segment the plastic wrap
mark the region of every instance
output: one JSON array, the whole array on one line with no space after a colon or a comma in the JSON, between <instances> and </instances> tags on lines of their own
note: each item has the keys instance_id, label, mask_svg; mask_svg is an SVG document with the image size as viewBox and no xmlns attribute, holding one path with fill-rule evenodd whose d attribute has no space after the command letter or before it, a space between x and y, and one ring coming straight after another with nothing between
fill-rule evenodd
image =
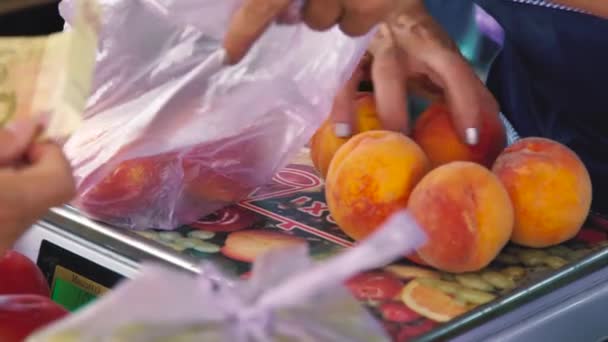
<instances>
[{"instance_id":1,"label":"plastic wrap","mask_svg":"<svg viewBox=\"0 0 608 342\"><path fill-rule=\"evenodd\" d=\"M393 216L369 238L356 247L320 264L313 264L305 247L288 250L276 250L261 257L254 266L251 280L244 282L224 276L211 264L202 264L201 275L196 277L174 270L148 264L136 279L124 283L112 292L78 313L45 329L31 337L27 342L78 341L102 342L167 341L210 341L258 342L273 341L356 342L389 341L382 327L341 284L360 272L379 267L413 251L425 242L425 235L406 212L399 212Z\"/></svg>"},{"instance_id":2,"label":"plastic wrap","mask_svg":"<svg viewBox=\"0 0 608 342\"><path fill-rule=\"evenodd\" d=\"M72 163L78 186L78 198L74 204L89 216L121 227L170 229L195 220L241 199L266 182L306 143L330 111L333 97L352 72L365 49L369 36L355 39L345 36L338 28L324 32L316 32L303 25L272 25L239 65L226 66L222 41L230 18L240 0L99 0L104 15L92 95L88 100L83 127L65 144L65 151ZM62 15L70 24L73 0L64 0L60 6Z\"/></svg>"}]
</instances>

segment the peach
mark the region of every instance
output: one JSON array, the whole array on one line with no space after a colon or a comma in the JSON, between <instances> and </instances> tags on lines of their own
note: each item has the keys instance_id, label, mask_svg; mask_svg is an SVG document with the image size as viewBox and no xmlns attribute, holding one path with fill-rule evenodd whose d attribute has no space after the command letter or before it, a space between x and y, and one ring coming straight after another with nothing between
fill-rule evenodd
<instances>
[{"instance_id":1,"label":"peach","mask_svg":"<svg viewBox=\"0 0 608 342\"><path fill-rule=\"evenodd\" d=\"M258 141L240 141L236 143L227 139L211 144L204 144L192 147L182 156L183 183L185 199L196 206L206 205L210 202L223 204L236 202L245 198L255 187L255 180L251 175L257 160L263 160L260 154L262 150Z\"/></svg>"},{"instance_id":2,"label":"peach","mask_svg":"<svg viewBox=\"0 0 608 342\"><path fill-rule=\"evenodd\" d=\"M480 129L479 144L471 146L464 143L457 133L452 122L449 110L445 104L435 103L428 108L416 122L413 132L413 138L426 153L434 167L454 161L468 161L475 162L490 168L506 144L506 135L504 127L498 115L485 115Z\"/></svg>"},{"instance_id":3,"label":"peach","mask_svg":"<svg viewBox=\"0 0 608 342\"><path fill-rule=\"evenodd\" d=\"M340 138L335 135L333 125L331 121L327 119L315 134L311 140L310 144L311 152L311 158L316 169L324 179L327 175L329 165L335 153L349 138ZM355 133L357 133L380 129L381 124L378 118L373 94L369 93L359 93L355 101L356 115L354 129Z\"/></svg>"},{"instance_id":4,"label":"peach","mask_svg":"<svg viewBox=\"0 0 608 342\"><path fill-rule=\"evenodd\" d=\"M184 160L182 164L183 166L184 174L189 176L184 178L184 191L189 201L207 203L205 202L224 203L233 203L243 199L247 196L253 187L241 182L232 175L226 175L212 168L199 165L198 163L190 160Z\"/></svg>"},{"instance_id":5,"label":"peach","mask_svg":"<svg viewBox=\"0 0 608 342\"><path fill-rule=\"evenodd\" d=\"M493 168L494 173L501 179L511 198L515 211L515 222L512 241L523 246L539 248L559 244L574 237L580 230L589 212L592 198L592 184L587 170L576 154L567 147L557 142L542 138L525 138L508 147L498 158Z\"/></svg>"},{"instance_id":6,"label":"peach","mask_svg":"<svg viewBox=\"0 0 608 342\"><path fill-rule=\"evenodd\" d=\"M96 184L90 188L84 187L84 193L80 194L78 204L81 208L95 217L107 219L114 218L122 219L140 211L145 211L150 202L160 190L167 170L171 164L173 157L169 154L128 160L121 163Z\"/></svg>"},{"instance_id":7,"label":"peach","mask_svg":"<svg viewBox=\"0 0 608 342\"><path fill-rule=\"evenodd\" d=\"M384 131L369 131L355 136L339 149L330 165L326 182L326 198L329 210L336 223L347 235L356 240L364 239L392 214L398 210L406 207L409 196L413 188L429 169L429 162L423 151L409 138L399 133Z\"/></svg>"},{"instance_id":8,"label":"peach","mask_svg":"<svg viewBox=\"0 0 608 342\"><path fill-rule=\"evenodd\" d=\"M428 242L417 251L418 255L425 263L440 270L457 273L478 271L488 265L508 242L511 236L514 220L513 208L508 193L497 177L483 166L470 162L453 162L434 169L425 176L414 189L409 199L408 208L428 236Z\"/></svg>"}]
</instances>

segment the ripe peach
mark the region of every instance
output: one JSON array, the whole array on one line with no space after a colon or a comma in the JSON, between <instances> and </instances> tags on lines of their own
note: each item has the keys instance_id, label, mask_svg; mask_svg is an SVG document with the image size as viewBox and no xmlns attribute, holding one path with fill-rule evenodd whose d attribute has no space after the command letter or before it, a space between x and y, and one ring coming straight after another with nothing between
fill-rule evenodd
<instances>
[{"instance_id":1,"label":"ripe peach","mask_svg":"<svg viewBox=\"0 0 608 342\"><path fill-rule=\"evenodd\" d=\"M453 162L437 168L427 174L413 190L408 205L409 210L428 235L428 242L418 250L418 256L430 266L449 272L471 272L479 270L488 265L508 242L513 229L513 208L507 192L496 176L482 166L471 162Z\"/></svg>"},{"instance_id":2,"label":"ripe peach","mask_svg":"<svg viewBox=\"0 0 608 342\"><path fill-rule=\"evenodd\" d=\"M355 136L340 148L335 155L328 172L326 183L326 196L328 207L334 220L343 231L352 238L358 240L363 239L371 233L392 214L396 211L406 207L409 196L416 183L420 180L429 169L429 163L423 151L409 138L399 133L384 131L369 131Z\"/></svg>"},{"instance_id":3,"label":"ripe peach","mask_svg":"<svg viewBox=\"0 0 608 342\"><path fill-rule=\"evenodd\" d=\"M462 142L452 123L449 110L445 104L437 103L429 107L416 122L413 132L413 138L426 153L434 167L454 161L468 161L475 162L490 168L506 144L506 133L498 115L486 115L480 129L479 143L473 147Z\"/></svg>"},{"instance_id":4,"label":"ripe peach","mask_svg":"<svg viewBox=\"0 0 608 342\"><path fill-rule=\"evenodd\" d=\"M119 219L127 217L138 211L144 210L154 198L154 194L159 193L166 175L166 169L171 165L172 155L160 155L159 156L140 158L124 161L111 171L100 181L91 188L83 187L84 192L79 195L78 206L93 216L102 219Z\"/></svg>"},{"instance_id":5,"label":"ripe peach","mask_svg":"<svg viewBox=\"0 0 608 342\"><path fill-rule=\"evenodd\" d=\"M259 156L261 150L256 141L232 143L228 141L222 141L217 143L200 145L193 147L182 156L183 181L185 199L198 207L211 203L223 204L236 202L245 198L253 189L256 180L252 179L251 171L259 160L265 160Z\"/></svg>"},{"instance_id":6,"label":"ripe peach","mask_svg":"<svg viewBox=\"0 0 608 342\"><path fill-rule=\"evenodd\" d=\"M185 159L182 163L185 177L184 180L184 187L186 198L190 201L206 203L210 202L224 204L236 202L243 199L248 195L252 188L242 183L232 175L225 175L212 168L203 166L194 161Z\"/></svg>"},{"instance_id":7,"label":"ripe peach","mask_svg":"<svg viewBox=\"0 0 608 342\"><path fill-rule=\"evenodd\" d=\"M349 138L340 138L335 135L333 125L331 121L327 120L317 131L311 140L310 144L311 154L311 158L316 169L324 179L327 175L329 165L335 153ZM381 124L378 118L373 94L369 93L360 93L355 101L356 115L354 129L355 133L358 133L373 130L381 129Z\"/></svg>"},{"instance_id":8,"label":"ripe peach","mask_svg":"<svg viewBox=\"0 0 608 342\"><path fill-rule=\"evenodd\" d=\"M512 241L518 244L530 247L545 247L561 243L574 237L580 230L589 212L592 198L592 185L587 169L575 153L565 146L557 142L542 138L525 138L508 147L498 158L493 168L494 173L501 179L511 198L515 211L515 222Z\"/></svg>"}]
</instances>

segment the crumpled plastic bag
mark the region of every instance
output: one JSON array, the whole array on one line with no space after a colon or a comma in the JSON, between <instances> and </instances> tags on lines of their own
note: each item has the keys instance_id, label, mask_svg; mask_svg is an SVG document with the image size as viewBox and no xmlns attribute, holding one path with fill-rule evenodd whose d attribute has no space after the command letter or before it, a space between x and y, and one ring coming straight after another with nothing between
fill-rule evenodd
<instances>
[{"instance_id":1,"label":"crumpled plastic bag","mask_svg":"<svg viewBox=\"0 0 608 342\"><path fill-rule=\"evenodd\" d=\"M426 236L406 212L397 212L367 240L335 257L314 265L305 247L273 251L261 257L254 266L251 279L245 282L224 275L210 263L202 264L200 276L194 276L169 268L153 265L144 266L140 275L133 280L124 282L111 292L76 314L46 328L30 337L27 342L78 341L100 342L177 341L183 342L206 341L260 342L267 341L355 342L390 341L381 325L343 286L344 281L361 272L383 266L400 257L411 253L426 241Z\"/></svg>"},{"instance_id":2,"label":"crumpled plastic bag","mask_svg":"<svg viewBox=\"0 0 608 342\"><path fill-rule=\"evenodd\" d=\"M92 95L88 100L84 124L65 145L65 151L73 166L78 188L78 198L73 204L87 215L119 227L172 229L182 224L192 222L225 206L242 199L257 187L265 183L301 149L330 112L334 96L352 73L365 50L370 36L350 39L337 28L324 32L315 32L303 24L289 25L273 24L238 66L226 66L222 42L230 17L242 0L99 0L103 13L102 28ZM59 7L70 29L74 0L64 0Z\"/></svg>"}]
</instances>

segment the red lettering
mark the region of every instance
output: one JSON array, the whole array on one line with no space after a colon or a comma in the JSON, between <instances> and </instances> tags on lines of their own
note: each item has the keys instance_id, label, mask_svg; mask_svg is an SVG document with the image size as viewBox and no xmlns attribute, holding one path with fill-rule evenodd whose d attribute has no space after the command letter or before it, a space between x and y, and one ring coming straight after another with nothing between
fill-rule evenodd
<instances>
[{"instance_id":1,"label":"red lettering","mask_svg":"<svg viewBox=\"0 0 608 342\"><path fill-rule=\"evenodd\" d=\"M311 201L313 199L307 196L302 196L291 201L289 202L297 206L302 206L306 204Z\"/></svg>"},{"instance_id":2,"label":"red lettering","mask_svg":"<svg viewBox=\"0 0 608 342\"><path fill-rule=\"evenodd\" d=\"M322 202L318 201L314 201L310 206L306 207L302 207L298 208L298 210L316 217L322 217L326 210L328 212L328 208L326 204Z\"/></svg>"},{"instance_id":3,"label":"red lettering","mask_svg":"<svg viewBox=\"0 0 608 342\"><path fill-rule=\"evenodd\" d=\"M290 231L299 227L297 223L292 221L285 221L276 225L277 227L286 231Z\"/></svg>"}]
</instances>

